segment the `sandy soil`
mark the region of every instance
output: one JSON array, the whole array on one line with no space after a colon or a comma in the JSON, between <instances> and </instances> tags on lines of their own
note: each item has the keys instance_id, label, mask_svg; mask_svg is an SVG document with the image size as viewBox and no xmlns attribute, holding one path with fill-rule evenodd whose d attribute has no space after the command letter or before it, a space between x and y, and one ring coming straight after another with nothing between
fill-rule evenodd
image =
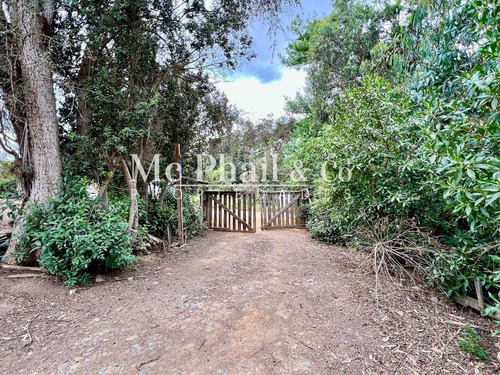
<instances>
[{"instance_id":1,"label":"sandy soil","mask_svg":"<svg viewBox=\"0 0 500 375\"><path fill-rule=\"evenodd\" d=\"M374 289L374 277L367 267L360 266L364 261L363 255L312 241L305 230L279 230L253 234L209 233L206 238L192 241L185 247L168 253L166 257L152 255L142 258L137 266L90 286L71 290L50 279L6 279L12 271L0 270L0 374L342 374L489 374L498 372L496 340L490 337L495 327L491 321L448 302L435 291L407 283L401 288L383 279L376 299ZM480 361L459 350L456 343L465 322L476 326L490 357L487 361Z\"/></svg>"}]
</instances>

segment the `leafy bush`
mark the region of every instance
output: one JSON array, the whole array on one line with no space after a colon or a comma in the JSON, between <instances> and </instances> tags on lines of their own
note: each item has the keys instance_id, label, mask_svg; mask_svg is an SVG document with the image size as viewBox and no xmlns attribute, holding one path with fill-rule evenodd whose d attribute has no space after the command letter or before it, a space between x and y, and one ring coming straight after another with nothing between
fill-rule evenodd
<instances>
[{"instance_id":1,"label":"leafy bush","mask_svg":"<svg viewBox=\"0 0 500 375\"><path fill-rule=\"evenodd\" d=\"M311 109L308 117L299 123L288 148L291 164L303 161L307 179L316 186L308 224L314 237L330 242L341 242L365 236L372 237L381 217L392 223L411 219L440 239L433 245L438 249L431 260L428 272L431 282L440 286L449 295L471 293L474 280L478 277L490 296L496 296L500 289L500 69L500 20L497 0L442 1L407 4L409 13L404 23L394 22L396 33L370 51L382 64L375 71L385 76L397 69L401 80L401 88L379 78L367 76L358 81L351 80L346 91L340 86L326 93L309 71L309 103L318 100L323 104L321 117ZM327 73L327 82L335 84L342 72L310 54L312 72L319 69ZM374 254L399 256L384 239L384 246ZM327 181L320 179L320 169L324 161L328 162ZM341 170L353 172L349 180L340 179ZM342 36L343 30L330 34L330 41ZM372 239L370 246L362 247L372 252L378 241ZM327 100L332 93L338 94L338 101ZM303 34L308 38L295 43L313 41L311 35ZM316 33L315 28L309 27L307 32ZM387 70L388 61L394 66Z\"/></svg>"},{"instance_id":2,"label":"leafy bush","mask_svg":"<svg viewBox=\"0 0 500 375\"><path fill-rule=\"evenodd\" d=\"M66 285L87 282L91 271L103 271L119 268L132 264L135 260L131 250L131 236L128 231L127 224L121 216L122 213L111 205L108 210L104 210L101 205L101 201L90 199L87 193L87 180L67 180L59 193L44 207L33 204L28 207L25 226L25 232L20 238L18 249L19 257L22 258L32 251L40 251L39 265L53 274L62 275Z\"/></svg>"},{"instance_id":3,"label":"leafy bush","mask_svg":"<svg viewBox=\"0 0 500 375\"><path fill-rule=\"evenodd\" d=\"M474 284L474 279L479 279L483 288L488 291L500 290L500 253L500 242L487 243L477 242L473 242L474 238L469 232L461 231L450 241L456 244L461 244L461 246L451 246L438 251L430 266L430 280L432 284L438 284L449 297L454 294L461 295L466 295L471 291Z\"/></svg>"},{"instance_id":4,"label":"leafy bush","mask_svg":"<svg viewBox=\"0 0 500 375\"><path fill-rule=\"evenodd\" d=\"M458 4L452 1L430 2L413 11L411 24L414 28L412 45L420 46L416 51L423 57L414 74L411 86L416 104L421 110L413 116L426 136L425 147L430 166L434 170L432 187L442 198L450 215L450 221L456 221L455 233L444 238L449 250L442 251L432 264L431 271L434 281L441 285L448 295L470 293L474 278L479 278L487 291L498 291L500 287L497 259L500 254L498 243L500 236L500 119L498 108L500 93L500 33L496 32L500 24L497 2L493 0L477 1L469 0Z\"/></svg>"},{"instance_id":5,"label":"leafy bush","mask_svg":"<svg viewBox=\"0 0 500 375\"><path fill-rule=\"evenodd\" d=\"M337 106L331 109L331 123L324 126L317 136L304 145L310 154L306 168L320 172L323 163L327 162L324 174L328 181L318 177L315 184L315 200L311 208L311 218L308 225L315 237L331 242L344 241L352 237L358 227L372 222L380 217L390 217L417 218L424 223L438 220L440 215L439 204L429 187L430 173L425 160L419 152L419 145L425 137L410 120L410 109L409 102L404 93L393 87L385 80L379 77L367 76L361 82L361 86L346 91ZM303 155L305 150L298 150L293 152L292 157Z\"/></svg>"},{"instance_id":6,"label":"leafy bush","mask_svg":"<svg viewBox=\"0 0 500 375\"><path fill-rule=\"evenodd\" d=\"M12 171L13 162L8 161L0 162L0 198L10 198L17 197L17 190L16 177Z\"/></svg>"},{"instance_id":7,"label":"leafy bush","mask_svg":"<svg viewBox=\"0 0 500 375\"><path fill-rule=\"evenodd\" d=\"M177 202L175 190L165 186L166 190L163 199L156 197L150 200L144 223L150 233L162 238L166 238L168 230L173 236L178 235L178 225ZM202 213L195 201L195 196L183 192L182 200L183 206L183 211L184 227L189 237L194 237L205 234L208 229L203 221Z\"/></svg>"},{"instance_id":8,"label":"leafy bush","mask_svg":"<svg viewBox=\"0 0 500 375\"><path fill-rule=\"evenodd\" d=\"M14 178L10 178L6 179L2 178L0 180L0 198L10 198L17 195L17 188L16 181Z\"/></svg>"}]
</instances>

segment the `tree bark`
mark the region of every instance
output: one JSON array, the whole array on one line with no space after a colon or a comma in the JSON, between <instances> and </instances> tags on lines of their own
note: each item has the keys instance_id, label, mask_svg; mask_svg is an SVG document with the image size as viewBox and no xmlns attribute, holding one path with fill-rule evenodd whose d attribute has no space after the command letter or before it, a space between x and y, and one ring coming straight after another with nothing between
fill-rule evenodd
<instances>
[{"instance_id":1,"label":"tree bark","mask_svg":"<svg viewBox=\"0 0 500 375\"><path fill-rule=\"evenodd\" d=\"M129 229L132 233L134 239L137 233L138 225L138 217L137 184L137 172L132 176L127 165L126 161L122 157L121 162L121 166L123 174L124 174L128 189L130 199L129 224Z\"/></svg>"},{"instance_id":2,"label":"tree bark","mask_svg":"<svg viewBox=\"0 0 500 375\"><path fill-rule=\"evenodd\" d=\"M54 13L52 1L48 0L41 1L33 0L17 0L13 10L12 19L19 33L20 45L19 59L21 70L26 113L26 121L29 138L29 150L31 164L26 166L27 172L31 174L30 200L39 204L45 204L58 188L62 180L62 167L59 143L59 134L54 87L52 66L48 49L48 38L51 32ZM13 254L17 241L14 237L4 258L7 263L14 263L16 258ZM21 233L23 220L18 220L14 232Z\"/></svg>"},{"instance_id":3,"label":"tree bark","mask_svg":"<svg viewBox=\"0 0 500 375\"><path fill-rule=\"evenodd\" d=\"M40 2L35 0L17 0L14 21L20 31L21 43L20 63L23 77L26 118L29 134L29 143L32 163L31 167L33 175L30 200L44 205L61 183L62 168L59 144L59 134L52 68L47 46L47 40L53 20L52 1L48 0Z\"/></svg>"}]
</instances>

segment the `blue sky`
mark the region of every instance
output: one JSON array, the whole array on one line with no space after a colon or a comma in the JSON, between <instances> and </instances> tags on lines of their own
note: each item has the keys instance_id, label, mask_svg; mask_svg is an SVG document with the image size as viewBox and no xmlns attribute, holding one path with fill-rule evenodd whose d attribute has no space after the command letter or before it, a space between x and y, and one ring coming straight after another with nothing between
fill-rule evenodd
<instances>
[{"instance_id":1,"label":"blue sky","mask_svg":"<svg viewBox=\"0 0 500 375\"><path fill-rule=\"evenodd\" d=\"M331 8L329 0L306 1L302 0L302 5L283 15L283 25L285 29L276 35L276 47L273 53L273 39L267 34L268 27L256 21L249 31L254 40L254 50L258 57L243 65L238 71L227 77L224 82L218 83L218 87L225 92L231 103L246 111L250 119L257 120L271 114L278 117L284 114L285 97L294 98L297 91L301 90L305 84L305 72L288 69L282 65L279 56L285 53L286 46L295 37L287 28L298 15L305 19L311 19L329 14Z\"/></svg>"}]
</instances>

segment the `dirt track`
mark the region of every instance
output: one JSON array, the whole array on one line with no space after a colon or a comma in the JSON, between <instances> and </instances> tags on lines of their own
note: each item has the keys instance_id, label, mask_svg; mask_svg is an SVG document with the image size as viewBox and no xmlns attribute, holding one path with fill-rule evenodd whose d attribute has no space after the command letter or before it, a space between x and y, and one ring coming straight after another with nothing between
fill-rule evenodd
<instances>
[{"instance_id":1,"label":"dirt track","mask_svg":"<svg viewBox=\"0 0 500 375\"><path fill-rule=\"evenodd\" d=\"M100 284L78 289L74 293L50 280L31 279L21 280L6 279L7 272L0 270L0 374L320 374L394 374L491 373L499 366L490 331L495 328L491 322L467 311L461 311L441 298L439 304L431 301L436 292L405 284L403 292L389 283L382 283L383 291L375 299L373 275L359 264L365 259L359 254L318 243L309 238L307 232L298 230L283 230L247 234L209 233L208 237L190 242L185 248L168 253L166 258L154 255L143 258L138 266ZM478 326L491 360L484 362L477 361L457 349L456 340L464 321Z\"/></svg>"}]
</instances>

